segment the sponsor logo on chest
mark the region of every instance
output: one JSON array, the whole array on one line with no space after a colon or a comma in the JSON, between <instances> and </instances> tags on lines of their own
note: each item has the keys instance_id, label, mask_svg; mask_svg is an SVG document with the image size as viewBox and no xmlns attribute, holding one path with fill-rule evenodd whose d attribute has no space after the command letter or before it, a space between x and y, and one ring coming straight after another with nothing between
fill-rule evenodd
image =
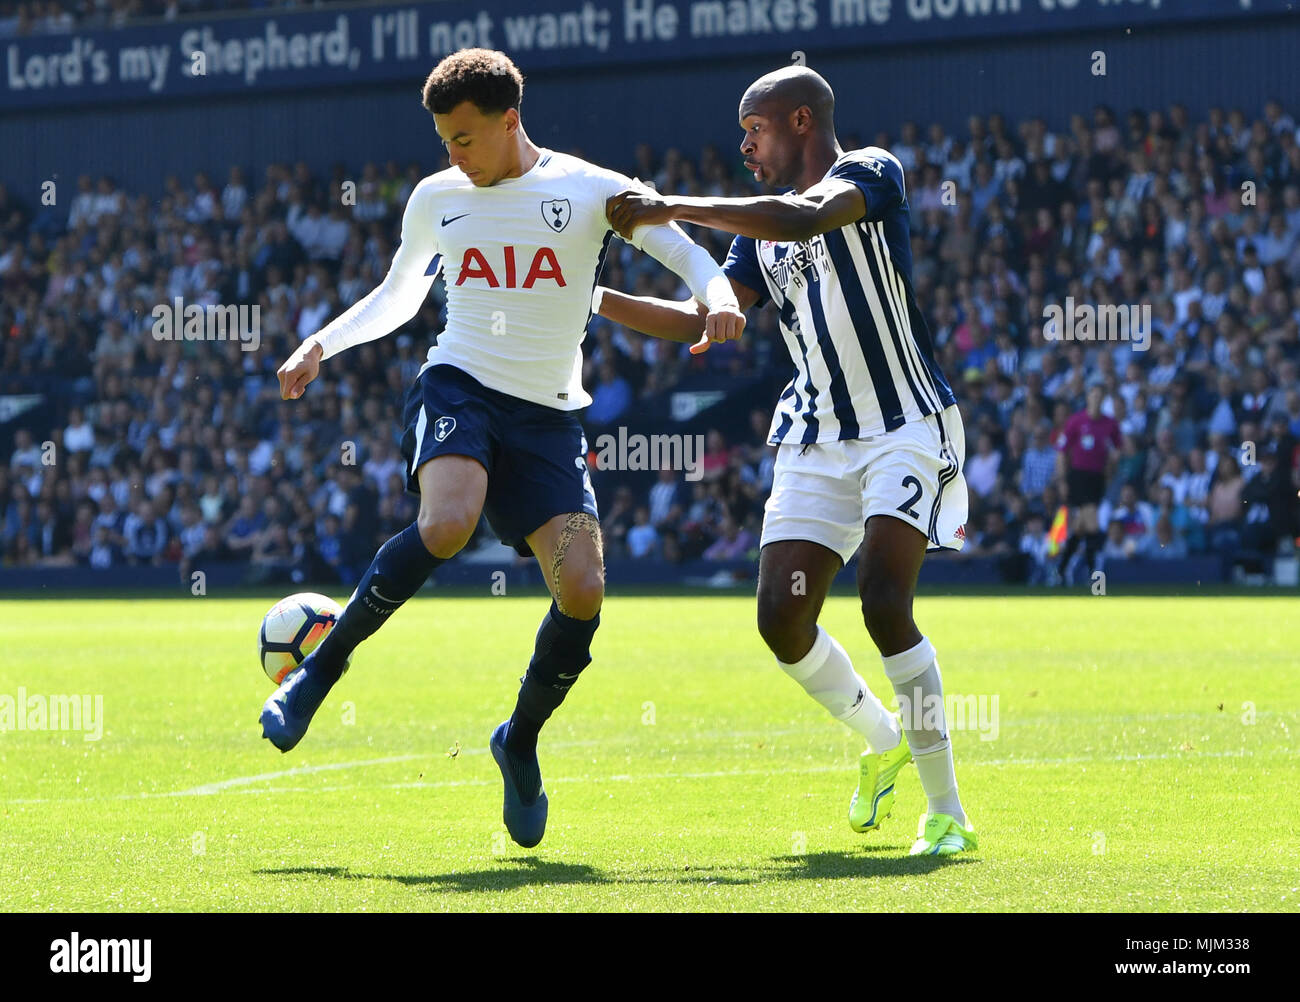
<instances>
[{"instance_id":1,"label":"sponsor logo on chest","mask_svg":"<svg viewBox=\"0 0 1300 1002\"><path fill-rule=\"evenodd\" d=\"M818 235L806 241L784 243L760 241L760 261L778 288L789 292L801 289L808 283L820 281L829 274L829 260L822 235Z\"/></svg>"}]
</instances>

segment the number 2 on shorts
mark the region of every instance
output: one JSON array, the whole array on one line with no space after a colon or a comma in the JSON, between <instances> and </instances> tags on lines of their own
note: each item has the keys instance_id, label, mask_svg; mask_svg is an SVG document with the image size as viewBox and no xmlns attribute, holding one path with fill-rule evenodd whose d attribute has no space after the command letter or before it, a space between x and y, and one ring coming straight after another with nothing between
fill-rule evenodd
<instances>
[{"instance_id":1,"label":"number 2 on shorts","mask_svg":"<svg viewBox=\"0 0 1300 1002\"><path fill-rule=\"evenodd\" d=\"M919 513L912 506L920 500L923 492L921 484L917 477L910 475L903 478L901 486L905 488L911 487L915 492L896 509L914 519L919 521Z\"/></svg>"}]
</instances>

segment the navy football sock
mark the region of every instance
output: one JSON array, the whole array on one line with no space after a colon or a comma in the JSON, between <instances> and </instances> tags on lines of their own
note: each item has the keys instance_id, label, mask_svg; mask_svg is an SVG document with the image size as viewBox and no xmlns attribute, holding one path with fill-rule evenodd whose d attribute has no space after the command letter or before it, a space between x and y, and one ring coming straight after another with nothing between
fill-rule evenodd
<instances>
[{"instance_id":1,"label":"navy football sock","mask_svg":"<svg viewBox=\"0 0 1300 1002\"><path fill-rule=\"evenodd\" d=\"M565 698L569 689L586 666L591 663L590 642L599 624L599 612L592 620L579 620L561 613L553 602L537 633L535 651L521 686L506 738L506 747L516 754L530 754L534 752L541 727Z\"/></svg>"},{"instance_id":2,"label":"navy football sock","mask_svg":"<svg viewBox=\"0 0 1300 1002\"><path fill-rule=\"evenodd\" d=\"M355 595L345 608L337 624L326 636L316 650L315 666L325 680L334 681L341 675L347 659L360 643L379 629L391 614L422 587L431 572L446 561L429 553L422 540L416 523L411 523L405 530L389 539L380 549L359 583Z\"/></svg>"}]
</instances>

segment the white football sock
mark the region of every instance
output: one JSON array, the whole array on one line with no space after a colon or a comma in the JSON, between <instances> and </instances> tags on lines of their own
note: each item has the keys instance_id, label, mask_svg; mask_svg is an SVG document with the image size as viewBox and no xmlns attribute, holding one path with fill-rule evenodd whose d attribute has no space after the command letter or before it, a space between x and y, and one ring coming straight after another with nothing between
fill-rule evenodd
<instances>
[{"instance_id":1,"label":"white football sock","mask_svg":"<svg viewBox=\"0 0 1300 1002\"><path fill-rule=\"evenodd\" d=\"M942 680L933 645L924 635L919 643L908 650L882 658L885 671L898 697L904 731L907 735L920 780L928 802L928 812L950 814L960 825L967 826L967 820L959 798L943 701Z\"/></svg>"},{"instance_id":2,"label":"white football sock","mask_svg":"<svg viewBox=\"0 0 1300 1002\"><path fill-rule=\"evenodd\" d=\"M864 737L871 750L878 753L897 747L900 737L898 723L854 669L846 650L819 625L817 636L811 649L805 657L793 664L787 664L777 659L777 664L836 718Z\"/></svg>"},{"instance_id":3,"label":"white football sock","mask_svg":"<svg viewBox=\"0 0 1300 1002\"><path fill-rule=\"evenodd\" d=\"M923 789L927 797L929 814L942 813L950 815L963 827L967 827L967 819L958 795L951 746L946 738L940 745L928 749L922 754L912 753Z\"/></svg>"}]
</instances>

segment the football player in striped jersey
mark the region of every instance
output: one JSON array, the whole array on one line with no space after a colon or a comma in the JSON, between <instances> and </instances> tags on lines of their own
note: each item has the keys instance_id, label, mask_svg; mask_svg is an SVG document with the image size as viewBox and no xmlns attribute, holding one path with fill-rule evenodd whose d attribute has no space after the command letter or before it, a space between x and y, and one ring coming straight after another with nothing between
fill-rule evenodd
<instances>
[{"instance_id":1,"label":"football player in striped jersey","mask_svg":"<svg viewBox=\"0 0 1300 1002\"><path fill-rule=\"evenodd\" d=\"M935 361L930 333L913 296L908 206L902 169L896 157L877 146L844 152L835 136L833 90L818 73L796 65L767 74L750 85L740 101L741 153L756 180L791 193L738 199L662 196L630 188L611 199L608 217L621 234L643 225L681 221L736 233L724 268L743 310L771 299L796 372L777 403L768 442L779 447L773 488L766 506L759 567L758 618L760 632L782 668L831 714L862 735L866 743L848 818L855 831L873 830L890 813L899 770L914 760L928 804L911 853L947 855L976 848L976 835L958 796L936 650L913 621L912 606L918 572L928 549L961 549L969 503L964 476L964 430L952 390ZM833 579L855 553L864 621L900 702L900 716L891 715L855 670L845 649L816 622ZM704 313L694 302L677 303L601 290L599 312L608 319L655 336L683 340L704 329Z\"/></svg>"}]
</instances>

